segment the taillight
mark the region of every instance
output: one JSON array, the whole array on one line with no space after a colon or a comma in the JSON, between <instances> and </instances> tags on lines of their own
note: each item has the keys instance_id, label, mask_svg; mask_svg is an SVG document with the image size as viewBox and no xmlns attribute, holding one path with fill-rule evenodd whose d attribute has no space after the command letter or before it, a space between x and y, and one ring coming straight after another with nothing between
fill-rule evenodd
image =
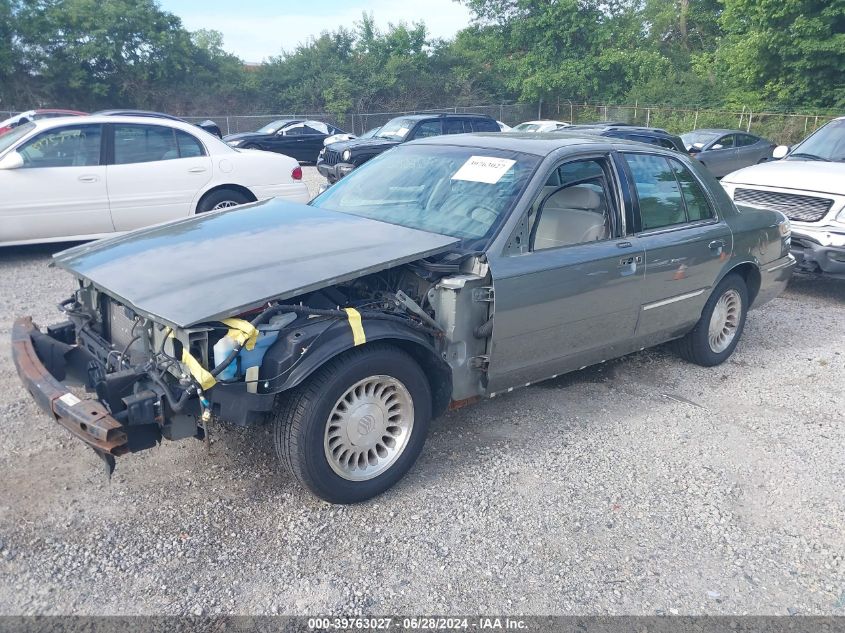
<instances>
[{"instance_id":1,"label":"taillight","mask_svg":"<svg viewBox=\"0 0 845 633\"><path fill-rule=\"evenodd\" d=\"M303 174L302 170L300 166L297 166L292 170L291 175L292 179L297 181L302 179Z\"/></svg>"}]
</instances>

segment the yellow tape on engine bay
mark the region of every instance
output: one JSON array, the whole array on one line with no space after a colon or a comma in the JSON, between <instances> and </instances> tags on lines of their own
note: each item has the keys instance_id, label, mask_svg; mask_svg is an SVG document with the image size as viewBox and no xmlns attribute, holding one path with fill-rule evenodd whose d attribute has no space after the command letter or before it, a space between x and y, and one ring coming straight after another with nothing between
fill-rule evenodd
<instances>
[{"instance_id":1,"label":"yellow tape on engine bay","mask_svg":"<svg viewBox=\"0 0 845 633\"><path fill-rule=\"evenodd\" d=\"M230 318L221 321L230 328L226 336L234 338L245 347L244 348L249 351L253 350L256 344L259 332L250 322L242 319Z\"/></svg>"},{"instance_id":2,"label":"yellow tape on engine bay","mask_svg":"<svg viewBox=\"0 0 845 633\"><path fill-rule=\"evenodd\" d=\"M347 314L350 327L352 331L354 346L357 346L366 343L366 338L360 313L353 308L344 308Z\"/></svg>"},{"instance_id":3,"label":"yellow tape on engine bay","mask_svg":"<svg viewBox=\"0 0 845 633\"><path fill-rule=\"evenodd\" d=\"M209 371L204 368L198 360L185 349L183 348L181 363L187 367L191 374L203 390L208 390L216 384L216 380Z\"/></svg>"}]
</instances>

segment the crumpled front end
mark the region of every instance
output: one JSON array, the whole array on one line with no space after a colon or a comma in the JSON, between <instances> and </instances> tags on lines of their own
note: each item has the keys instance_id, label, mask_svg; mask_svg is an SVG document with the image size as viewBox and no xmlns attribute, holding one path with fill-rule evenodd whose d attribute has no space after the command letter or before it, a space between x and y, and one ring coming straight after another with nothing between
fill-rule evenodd
<instances>
[{"instance_id":1,"label":"crumpled front end","mask_svg":"<svg viewBox=\"0 0 845 633\"><path fill-rule=\"evenodd\" d=\"M205 426L214 414L224 413L231 421L243 424L257 422L273 405L274 394L249 393L245 382L217 387L217 381L206 368L210 364L209 327L173 329L141 315L90 285L80 284L80 289L61 306L69 320L42 330L28 317L19 318L13 325L13 359L22 381L39 406L104 459L111 471L116 456L153 447L163 439L205 438ZM77 394L81 389L95 394L95 399ZM249 331L248 323L232 319L236 325L244 323L243 329ZM247 339L236 329L235 339Z\"/></svg>"},{"instance_id":2,"label":"crumpled front end","mask_svg":"<svg viewBox=\"0 0 845 633\"><path fill-rule=\"evenodd\" d=\"M216 418L242 427L262 424L275 404L277 395L300 384L325 361L353 347L381 339L403 342L418 350L435 374L449 374L442 359L444 330L419 306L440 277L417 265L374 274L300 295L287 302L270 302L232 317L216 317L184 328L167 324L82 278L75 293L60 306L68 320L42 331L26 316L14 324L13 353L20 377L38 404L55 419L104 458L111 473L116 456L153 447L163 439L208 438L208 424ZM444 409L452 392L446 389L436 397ZM76 388L95 394L94 398L83 396ZM439 305L437 292L431 295L433 305Z\"/></svg>"},{"instance_id":3,"label":"crumpled front end","mask_svg":"<svg viewBox=\"0 0 845 633\"><path fill-rule=\"evenodd\" d=\"M793 226L792 243L792 253L798 263L798 271L812 273L820 273L839 278L845 278L845 226L820 226L811 228L805 225Z\"/></svg>"}]
</instances>

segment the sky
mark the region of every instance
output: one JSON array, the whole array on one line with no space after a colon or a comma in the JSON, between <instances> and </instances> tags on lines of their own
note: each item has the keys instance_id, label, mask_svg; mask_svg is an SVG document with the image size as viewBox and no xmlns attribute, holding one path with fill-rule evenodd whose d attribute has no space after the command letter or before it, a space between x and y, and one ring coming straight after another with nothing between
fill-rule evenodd
<instances>
[{"instance_id":1,"label":"sky","mask_svg":"<svg viewBox=\"0 0 845 633\"><path fill-rule=\"evenodd\" d=\"M258 62L286 51L291 51L300 43L327 30L334 30L341 26L352 28L365 11L373 15L378 27L383 29L390 23L424 21L433 37L449 38L470 23L470 14L465 6L452 0L305 0L244 0L240 3L215 0L159 0L161 8L180 17L188 30L215 29L224 35L224 48L248 62Z\"/></svg>"}]
</instances>

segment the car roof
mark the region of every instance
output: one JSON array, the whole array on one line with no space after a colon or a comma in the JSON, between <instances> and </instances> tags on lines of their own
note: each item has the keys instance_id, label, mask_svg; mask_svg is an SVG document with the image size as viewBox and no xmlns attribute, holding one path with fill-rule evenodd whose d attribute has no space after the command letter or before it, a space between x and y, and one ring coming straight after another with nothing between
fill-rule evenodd
<instances>
[{"instance_id":1,"label":"car roof","mask_svg":"<svg viewBox=\"0 0 845 633\"><path fill-rule=\"evenodd\" d=\"M103 110L92 113L95 115L110 116L136 116L150 118L158 118L179 121L183 121L183 119L169 114L153 111L129 109L113 109L109 110Z\"/></svg>"},{"instance_id":2,"label":"car roof","mask_svg":"<svg viewBox=\"0 0 845 633\"><path fill-rule=\"evenodd\" d=\"M611 138L592 135L581 132L569 132L561 130L556 132L540 133L510 133L506 134L491 132L433 136L408 142L412 145L445 145L485 149L508 150L541 156L545 156L562 147L585 145L594 145L604 147L608 145L641 148L643 144L623 139ZM654 147L655 151L662 148Z\"/></svg>"},{"instance_id":3,"label":"car roof","mask_svg":"<svg viewBox=\"0 0 845 633\"><path fill-rule=\"evenodd\" d=\"M700 132L719 134L739 133L746 134L751 134L745 131L733 129L721 128L700 128L689 133Z\"/></svg>"},{"instance_id":4,"label":"car roof","mask_svg":"<svg viewBox=\"0 0 845 633\"><path fill-rule=\"evenodd\" d=\"M495 121L490 115L471 113L430 113L426 114L416 114L400 115L393 118L398 119L419 120L437 118L472 118L487 119Z\"/></svg>"},{"instance_id":5,"label":"car roof","mask_svg":"<svg viewBox=\"0 0 845 633\"><path fill-rule=\"evenodd\" d=\"M194 134L202 129L188 122L175 118L166 117L136 116L123 115L93 114L94 115L60 117L40 119L31 122L39 130L44 130L70 123L78 125L84 124L127 123L151 125L149 124L163 125L190 132Z\"/></svg>"},{"instance_id":6,"label":"car roof","mask_svg":"<svg viewBox=\"0 0 845 633\"><path fill-rule=\"evenodd\" d=\"M537 120L525 121L516 125L535 124L542 124L549 123L562 124L566 123L558 120L544 120L540 119L542 120Z\"/></svg>"},{"instance_id":7,"label":"car roof","mask_svg":"<svg viewBox=\"0 0 845 633\"><path fill-rule=\"evenodd\" d=\"M662 136L674 136L666 130L661 128L627 125L598 125L580 124L576 126L569 126L575 128L575 131L580 130L585 130L616 131L616 130L628 133L650 134Z\"/></svg>"},{"instance_id":8,"label":"car roof","mask_svg":"<svg viewBox=\"0 0 845 633\"><path fill-rule=\"evenodd\" d=\"M40 114L59 113L73 115L85 115L89 113L80 111L68 109L53 109L47 108L45 109L39 109L27 111L36 114Z\"/></svg>"}]
</instances>

